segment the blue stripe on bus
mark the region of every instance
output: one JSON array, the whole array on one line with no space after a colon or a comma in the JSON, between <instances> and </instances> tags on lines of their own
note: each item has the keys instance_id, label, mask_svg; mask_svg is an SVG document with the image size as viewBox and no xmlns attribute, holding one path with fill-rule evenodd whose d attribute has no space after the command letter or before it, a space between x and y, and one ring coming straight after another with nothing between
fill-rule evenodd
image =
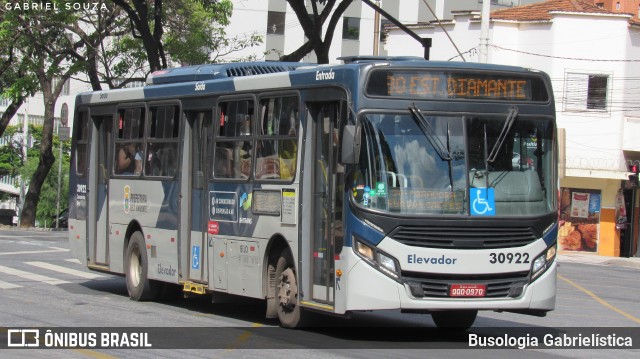
<instances>
[{"instance_id":1,"label":"blue stripe on bus","mask_svg":"<svg viewBox=\"0 0 640 359\"><path fill-rule=\"evenodd\" d=\"M346 226L347 230L345 234L344 243L345 246L352 246L352 237L354 234L369 243L373 245L378 245L386 235L374 229L363 221L354 215L349 207L345 205L346 215Z\"/></svg>"},{"instance_id":2,"label":"blue stripe on bus","mask_svg":"<svg viewBox=\"0 0 640 359\"><path fill-rule=\"evenodd\" d=\"M545 243L549 246L556 242L559 228L558 226L558 222L555 222L553 226L547 233L547 234L543 236Z\"/></svg>"}]
</instances>

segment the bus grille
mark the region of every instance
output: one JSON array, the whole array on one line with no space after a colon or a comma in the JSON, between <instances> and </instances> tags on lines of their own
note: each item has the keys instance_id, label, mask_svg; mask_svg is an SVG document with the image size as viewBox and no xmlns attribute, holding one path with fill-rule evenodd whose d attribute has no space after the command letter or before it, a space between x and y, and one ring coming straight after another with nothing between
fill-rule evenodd
<instances>
[{"instance_id":1,"label":"bus grille","mask_svg":"<svg viewBox=\"0 0 640 359\"><path fill-rule=\"evenodd\" d=\"M399 242L409 246L429 248L460 249L487 249L508 248L525 246L539 238L531 227L466 227L432 226L399 226L388 236Z\"/></svg>"},{"instance_id":2,"label":"bus grille","mask_svg":"<svg viewBox=\"0 0 640 359\"><path fill-rule=\"evenodd\" d=\"M529 271L506 273L474 275L449 275L426 273L408 272L402 271L402 277L403 283L409 286L414 297L427 297L444 298L449 297L449 289L451 284L482 284L486 285L486 294L484 298L495 298L516 297L522 294L523 288L525 284L529 283Z\"/></svg>"}]
</instances>

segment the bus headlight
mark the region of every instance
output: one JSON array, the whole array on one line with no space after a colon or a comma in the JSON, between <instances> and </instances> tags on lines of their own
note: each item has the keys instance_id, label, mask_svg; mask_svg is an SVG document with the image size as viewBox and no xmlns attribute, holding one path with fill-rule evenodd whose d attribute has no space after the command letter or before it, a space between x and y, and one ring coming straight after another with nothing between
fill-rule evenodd
<instances>
[{"instance_id":1,"label":"bus headlight","mask_svg":"<svg viewBox=\"0 0 640 359\"><path fill-rule=\"evenodd\" d=\"M353 247L355 253L369 264L378 270L396 281L400 281L400 269L399 262L392 256L376 248L365 243L356 236L354 234L353 239L354 246Z\"/></svg>"},{"instance_id":2,"label":"bus headlight","mask_svg":"<svg viewBox=\"0 0 640 359\"><path fill-rule=\"evenodd\" d=\"M354 241L355 245L356 253L368 261L372 263L375 262L374 255L375 251L372 247L365 244L357 240Z\"/></svg>"},{"instance_id":3,"label":"bus headlight","mask_svg":"<svg viewBox=\"0 0 640 359\"><path fill-rule=\"evenodd\" d=\"M398 278L398 270L395 263L394 259L381 253L378 253L378 262L382 270L391 276L395 277L393 278Z\"/></svg>"},{"instance_id":4,"label":"bus headlight","mask_svg":"<svg viewBox=\"0 0 640 359\"><path fill-rule=\"evenodd\" d=\"M531 282L532 282L549 268L556 256L556 243L555 243L549 247L534 260L532 265L531 274Z\"/></svg>"}]
</instances>

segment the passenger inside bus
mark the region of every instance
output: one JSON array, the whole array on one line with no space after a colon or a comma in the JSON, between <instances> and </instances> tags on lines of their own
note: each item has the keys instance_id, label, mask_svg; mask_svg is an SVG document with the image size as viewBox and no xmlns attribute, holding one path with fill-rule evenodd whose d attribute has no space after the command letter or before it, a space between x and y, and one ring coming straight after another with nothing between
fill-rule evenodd
<instances>
[{"instance_id":1,"label":"passenger inside bus","mask_svg":"<svg viewBox=\"0 0 640 359\"><path fill-rule=\"evenodd\" d=\"M117 174L130 175L139 175L142 170L142 156L141 152L137 150L135 143L131 143L127 144L124 144L120 149L118 153L116 171L117 169Z\"/></svg>"}]
</instances>

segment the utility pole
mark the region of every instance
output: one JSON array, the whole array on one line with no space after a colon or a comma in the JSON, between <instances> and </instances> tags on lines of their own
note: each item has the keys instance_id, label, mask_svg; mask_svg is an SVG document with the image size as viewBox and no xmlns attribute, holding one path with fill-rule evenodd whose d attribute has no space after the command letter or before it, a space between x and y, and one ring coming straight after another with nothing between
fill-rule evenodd
<instances>
[{"instance_id":1,"label":"utility pole","mask_svg":"<svg viewBox=\"0 0 640 359\"><path fill-rule=\"evenodd\" d=\"M481 30L480 37L479 58L479 62L484 63L488 63L489 34L490 11L491 1L489 0L483 0L481 15Z\"/></svg>"},{"instance_id":2,"label":"utility pole","mask_svg":"<svg viewBox=\"0 0 640 359\"><path fill-rule=\"evenodd\" d=\"M430 55L430 50L432 43L432 38L422 38L417 34L385 11L370 0L361 0L361 1L375 10L375 11L383 16L397 26L406 33L415 39L423 46L424 50L424 58L428 60Z\"/></svg>"},{"instance_id":3,"label":"utility pole","mask_svg":"<svg viewBox=\"0 0 640 359\"><path fill-rule=\"evenodd\" d=\"M374 16L374 33L373 52L372 56L378 56L379 54L380 31L380 16L379 12L374 10L375 15ZM380 8L380 1L376 1L376 6Z\"/></svg>"},{"instance_id":4,"label":"utility pole","mask_svg":"<svg viewBox=\"0 0 640 359\"><path fill-rule=\"evenodd\" d=\"M61 112L60 120L58 123L58 134L59 146L58 169L57 198L56 201L56 221L55 228L58 229L59 227L60 202L61 190L62 177L63 147L63 141L68 141L70 138L70 127L67 127L68 121L67 117L68 113L66 110ZM66 108L66 104L64 104L62 108Z\"/></svg>"},{"instance_id":5,"label":"utility pole","mask_svg":"<svg viewBox=\"0 0 640 359\"><path fill-rule=\"evenodd\" d=\"M24 116L23 127L22 150L23 162L23 166L26 166L28 152L29 132L29 118L28 109L29 105L28 103L28 99L26 99L23 105L25 110ZM19 211L18 216L20 225L22 222L22 215L26 194L25 178L22 176L20 176L20 183L21 181L20 190L20 204L18 208Z\"/></svg>"},{"instance_id":6,"label":"utility pole","mask_svg":"<svg viewBox=\"0 0 640 359\"><path fill-rule=\"evenodd\" d=\"M61 183L62 171L62 154L63 156L62 147L61 127L61 123L57 122L58 126L57 127L57 131L59 143L58 171L57 195L56 200L56 209L55 228L58 229L59 227L60 202Z\"/></svg>"}]
</instances>

